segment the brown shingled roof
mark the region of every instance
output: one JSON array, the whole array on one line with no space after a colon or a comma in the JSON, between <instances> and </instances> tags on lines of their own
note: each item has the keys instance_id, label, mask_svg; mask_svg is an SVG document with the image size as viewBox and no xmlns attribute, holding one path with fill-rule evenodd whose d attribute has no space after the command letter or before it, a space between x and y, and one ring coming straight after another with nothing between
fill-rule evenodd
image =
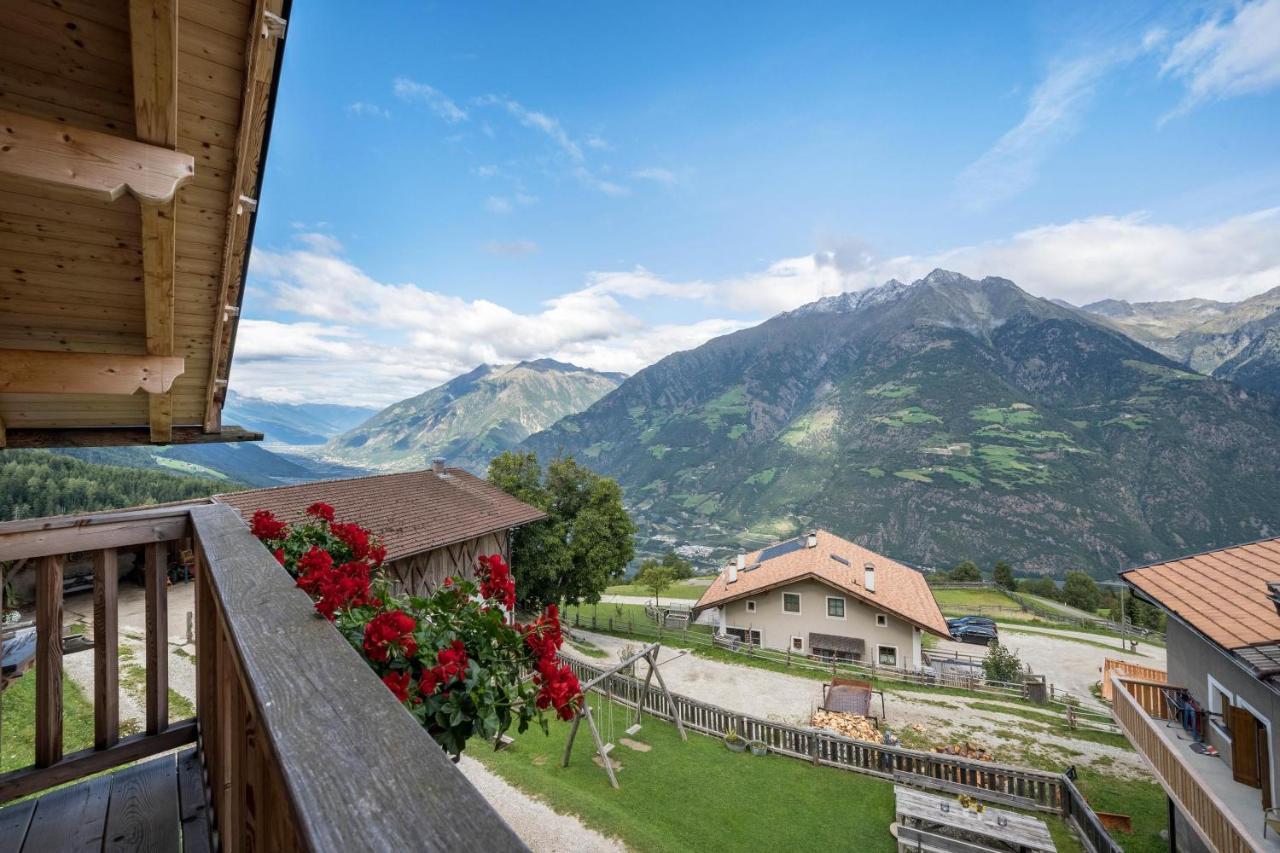
<instances>
[{"instance_id":1,"label":"brown shingled roof","mask_svg":"<svg viewBox=\"0 0 1280 853\"><path fill-rule=\"evenodd\" d=\"M737 581L729 585L726 571L721 572L695 605L695 611L722 604L806 578L813 578L846 592L880 610L891 613L920 628L943 637L950 637L946 622L923 575L917 571L823 530L817 530L817 546L810 548L803 545L761 561L762 555L776 546L759 550L746 556L747 570L739 572ZM874 565L876 573L875 592L868 592L863 585L864 567L868 563Z\"/></svg>"},{"instance_id":2,"label":"brown shingled roof","mask_svg":"<svg viewBox=\"0 0 1280 853\"><path fill-rule=\"evenodd\" d=\"M339 521L359 523L378 536L387 548L387 560L394 560L493 532L522 525L545 518L546 514L461 469L448 467L443 473L427 470L315 482L217 495L215 499L237 509L246 520L258 509L268 509L285 522L302 520L307 506L320 500L333 506Z\"/></svg>"},{"instance_id":3,"label":"brown shingled roof","mask_svg":"<svg viewBox=\"0 0 1280 853\"><path fill-rule=\"evenodd\" d=\"M1231 650L1263 643L1280 641L1280 615L1269 597L1267 583L1280 580L1280 538L1273 538L1128 570L1120 574L1124 580L1224 648Z\"/></svg>"}]
</instances>

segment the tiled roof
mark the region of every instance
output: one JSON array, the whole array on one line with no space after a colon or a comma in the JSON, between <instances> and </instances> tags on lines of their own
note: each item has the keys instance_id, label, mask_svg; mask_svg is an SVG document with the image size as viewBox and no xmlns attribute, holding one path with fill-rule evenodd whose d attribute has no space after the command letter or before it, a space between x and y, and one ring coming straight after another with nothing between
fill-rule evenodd
<instances>
[{"instance_id":1,"label":"tiled roof","mask_svg":"<svg viewBox=\"0 0 1280 853\"><path fill-rule=\"evenodd\" d=\"M1280 537L1227 548L1121 572L1125 581L1225 649L1234 649L1280 641L1280 615L1269 596L1267 582L1280 580Z\"/></svg>"},{"instance_id":2,"label":"tiled roof","mask_svg":"<svg viewBox=\"0 0 1280 853\"><path fill-rule=\"evenodd\" d=\"M303 518L307 507L320 500L333 506L339 521L359 523L379 537L387 548L389 561L542 519L546 514L459 468L447 468L443 473L427 470L315 482L219 495L215 499L236 508L246 520L258 509L268 509L283 521L293 522Z\"/></svg>"},{"instance_id":3,"label":"tiled roof","mask_svg":"<svg viewBox=\"0 0 1280 853\"><path fill-rule=\"evenodd\" d=\"M922 573L819 529L815 547L807 547L803 537L778 544L747 555L746 570L738 572L738 580L729 585L727 570L723 570L697 602L695 610L715 606L809 577L825 582L882 611L896 615L918 627L943 637L949 637L950 630ZM868 592L863 585L864 567L868 562L875 567L875 592Z\"/></svg>"}]
</instances>

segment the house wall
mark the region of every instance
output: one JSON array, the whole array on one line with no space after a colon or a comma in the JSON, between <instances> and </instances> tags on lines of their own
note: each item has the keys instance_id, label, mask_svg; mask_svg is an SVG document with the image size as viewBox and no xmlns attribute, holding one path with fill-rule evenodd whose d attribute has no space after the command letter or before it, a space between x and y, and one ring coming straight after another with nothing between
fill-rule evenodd
<instances>
[{"instance_id":1,"label":"house wall","mask_svg":"<svg viewBox=\"0 0 1280 853\"><path fill-rule=\"evenodd\" d=\"M805 641L805 653L809 653L808 634L812 632L860 638L866 643L865 662L878 661L878 645L896 646L900 667L916 668L920 666L920 644L915 627L892 614L887 614L887 626L876 626L876 615L882 612L847 594L814 580L803 580L728 604L721 608L725 627L761 630L761 646L784 651L789 647L792 636L803 636ZM845 598L846 616L844 620L828 617L826 599L829 595ZM801 594L801 614L784 613L783 609L783 592ZM747 601L756 601L756 613L747 612Z\"/></svg>"},{"instance_id":2,"label":"house wall","mask_svg":"<svg viewBox=\"0 0 1280 853\"><path fill-rule=\"evenodd\" d=\"M502 554L509 562L508 533L504 530L403 558L384 565L383 571L393 582L396 591L424 596L441 585L447 577L474 579L477 558L483 555ZM519 579L517 567L511 566L518 587Z\"/></svg>"},{"instance_id":3,"label":"house wall","mask_svg":"<svg viewBox=\"0 0 1280 853\"><path fill-rule=\"evenodd\" d=\"M1210 677L1219 685L1220 689L1232 695L1235 704L1245 707L1270 726L1270 765L1273 790L1280 799L1280 791L1275 780L1280 779L1276 760L1280 759L1280 694L1256 679L1223 651L1172 617L1168 622L1167 637L1168 680L1171 685L1184 687L1203 708L1210 709ZM1208 741L1218 749L1224 762L1231 765L1231 740L1220 724L1209 723L1206 727Z\"/></svg>"}]
</instances>

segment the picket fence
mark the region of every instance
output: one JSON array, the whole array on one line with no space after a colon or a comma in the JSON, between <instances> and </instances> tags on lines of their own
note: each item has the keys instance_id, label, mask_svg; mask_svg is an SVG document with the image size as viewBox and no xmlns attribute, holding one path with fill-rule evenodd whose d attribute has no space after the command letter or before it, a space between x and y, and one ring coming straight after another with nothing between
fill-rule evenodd
<instances>
[{"instance_id":1,"label":"picket fence","mask_svg":"<svg viewBox=\"0 0 1280 853\"><path fill-rule=\"evenodd\" d=\"M1092 853L1122 853L1122 848L1113 841L1085 799L1065 775L856 740L822 729L797 727L744 714L673 693L674 708L661 690L626 674L616 673L605 676L605 670L562 653L561 658L582 682L599 679L593 690L620 703L668 721L678 716L687 729L719 739L732 729L747 740L764 742L771 752L822 766L828 766L949 793L962 793L1007 806L1062 815Z\"/></svg>"}]
</instances>

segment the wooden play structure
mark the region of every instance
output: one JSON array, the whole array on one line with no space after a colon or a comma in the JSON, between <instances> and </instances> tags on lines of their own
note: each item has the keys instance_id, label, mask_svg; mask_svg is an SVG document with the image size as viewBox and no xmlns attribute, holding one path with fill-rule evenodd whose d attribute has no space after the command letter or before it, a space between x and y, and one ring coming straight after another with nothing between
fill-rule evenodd
<instances>
[{"instance_id":1,"label":"wooden play structure","mask_svg":"<svg viewBox=\"0 0 1280 853\"><path fill-rule=\"evenodd\" d=\"M582 685L584 699L573 720L566 744L562 766L567 767L570 759L575 737L584 718L592 735L597 753L613 788L620 788L609 755L616 745L612 741L613 701L612 678L641 660L649 664L644 683L645 693L649 690L652 680L656 676L658 684L668 703L682 740L689 740L674 700L661 675L657 659L661 644L653 643L639 652L624 659ZM607 712L606 740L601 734L596 717L592 712L590 697L592 691L604 697L600 706L602 716ZM636 703L634 722L624 731L628 735L635 735L640 731L643 703Z\"/></svg>"}]
</instances>

